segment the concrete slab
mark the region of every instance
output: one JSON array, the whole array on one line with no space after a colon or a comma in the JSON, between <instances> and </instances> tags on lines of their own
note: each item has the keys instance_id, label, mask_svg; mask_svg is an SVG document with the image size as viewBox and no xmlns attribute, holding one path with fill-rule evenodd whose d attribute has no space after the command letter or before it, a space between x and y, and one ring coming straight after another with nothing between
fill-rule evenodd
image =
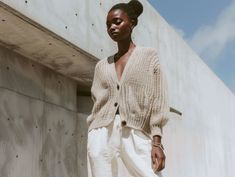
<instances>
[{"instance_id":1,"label":"concrete slab","mask_svg":"<svg viewBox=\"0 0 235 177\"><path fill-rule=\"evenodd\" d=\"M0 160L1 158L0 164L1 168L0 172L0 176L5 177L13 176L36 177L41 177L40 164L40 158L38 155L42 150L42 128L43 106L43 102L36 100L30 98L26 96L18 94L8 90L4 90L0 88Z\"/></svg>"},{"instance_id":2,"label":"concrete slab","mask_svg":"<svg viewBox=\"0 0 235 177\"><path fill-rule=\"evenodd\" d=\"M11 51L5 48L1 47L0 48L0 87L8 88L17 92L23 93L29 96L39 99L43 100L44 98L44 82L43 71L42 66L34 62L31 62L27 59L21 56L11 52Z\"/></svg>"},{"instance_id":3,"label":"concrete slab","mask_svg":"<svg viewBox=\"0 0 235 177\"><path fill-rule=\"evenodd\" d=\"M77 84L75 81L65 77L59 74L52 72L45 72L43 73L43 77L45 80L45 101L48 102L56 104L64 107L70 110L75 111L77 110Z\"/></svg>"},{"instance_id":4,"label":"concrete slab","mask_svg":"<svg viewBox=\"0 0 235 177\"><path fill-rule=\"evenodd\" d=\"M27 17L23 15L14 9L4 3L0 0L0 26L1 24L0 33L0 44L6 47L40 63L56 71L74 79L81 85L81 89L90 87L93 75L94 67L97 61L97 58L76 46L65 39L59 36L50 30L42 26L38 23Z\"/></svg>"},{"instance_id":5,"label":"concrete slab","mask_svg":"<svg viewBox=\"0 0 235 177\"><path fill-rule=\"evenodd\" d=\"M56 176L60 177L68 176L73 177L77 176L77 144L76 140L77 134L77 100L76 96L77 92L77 83L74 81L36 63L4 48L0 47L0 127L0 176L7 177L21 176L28 177L43 177ZM53 172L50 170L54 168Z\"/></svg>"},{"instance_id":6,"label":"concrete slab","mask_svg":"<svg viewBox=\"0 0 235 177\"><path fill-rule=\"evenodd\" d=\"M54 105L45 103L44 117L43 122L42 135L43 139L41 157L43 161L40 169L42 173L42 176L47 177L54 176L59 177L63 177L67 176L72 177L78 177L77 168L77 140L76 142L77 136L76 130L77 122L77 116L76 112L72 112Z\"/></svg>"},{"instance_id":7,"label":"concrete slab","mask_svg":"<svg viewBox=\"0 0 235 177\"><path fill-rule=\"evenodd\" d=\"M78 119L77 128L77 161L77 166L78 176L76 177L86 177L87 175L87 149L86 151L87 143L87 131L88 129L86 121L87 115L88 114L78 113L77 115Z\"/></svg>"}]
</instances>

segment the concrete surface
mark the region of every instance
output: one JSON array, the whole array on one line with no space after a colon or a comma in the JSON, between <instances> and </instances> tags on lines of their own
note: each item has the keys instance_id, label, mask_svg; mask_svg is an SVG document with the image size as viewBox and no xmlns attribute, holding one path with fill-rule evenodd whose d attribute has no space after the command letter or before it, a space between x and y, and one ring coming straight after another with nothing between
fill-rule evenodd
<instances>
[{"instance_id":1,"label":"concrete surface","mask_svg":"<svg viewBox=\"0 0 235 177\"><path fill-rule=\"evenodd\" d=\"M0 47L0 177L63 177L67 176L72 177L77 177L79 172L77 169L77 155L79 143L77 141L77 84L76 82L38 64L7 49Z\"/></svg>"},{"instance_id":2,"label":"concrete surface","mask_svg":"<svg viewBox=\"0 0 235 177\"><path fill-rule=\"evenodd\" d=\"M19 52L31 59L41 63L46 66L48 62L56 72L60 72L69 77L70 68L63 64L63 60L57 59L53 53L57 50L46 47L44 55L40 55L40 48L44 43L39 44L36 52L27 42L28 37L22 35L17 44L9 51L1 49L2 56L12 59L12 66L7 70L6 61L2 60L4 70L0 69L2 73L0 83L4 89L1 93L1 132L0 153L0 170L2 174L12 177L17 173L19 177L35 177L79 176L86 177L86 133L87 129L85 120L92 106L90 98L82 94L85 89L78 87L78 97L76 97L76 89L72 86L75 82L66 78L65 81L55 73L51 72L44 75L36 69L32 69L29 60L24 64L18 64L18 59L12 51ZM235 131L233 127L235 123L235 96L224 84L206 65L172 28L145 0L141 0L144 5L144 11L139 20L139 25L134 31L133 38L136 44L144 46L152 46L158 50L161 64L167 76L170 96L170 105L183 113L182 117L170 113L170 120L165 128L163 141L167 158L166 167L163 173L163 177L222 177L230 177L235 176L235 171L233 167L235 163L235 139L233 135ZM53 34L43 31L42 34L48 37L56 35L62 38L63 43L70 43L64 52L72 50L74 46L90 60L93 56L100 59L112 54L117 49L106 33L105 24L105 17L108 10L118 0L112 1L55 0L45 1L35 0L31 1L1 0L1 4L4 9L8 6L21 14L20 17L24 16L42 26ZM84 84L91 83L93 71L88 70L94 67L95 62L80 64L71 63L75 71L80 68L90 72L83 72L72 77L80 83L81 77ZM31 128L31 135L26 133L25 126L29 121L23 121L21 114L29 114L33 121L30 125L42 125L41 129L36 129ZM2 31L0 27L2 45L9 47L8 42L14 43L15 39L8 40L4 35L8 28ZM68 126L70 134L74 130L77 126L76 138L65 136ZM69 148L77 156L69 161L61 159L72 156L66 152ZM19 170L29 164L31 168L25 172ZM11 67L15 67L18 74L11 73ZM16 124L9 121L8 117L14 117ZM31 28L33 23L25 23L27 29ZM12 32L20 34L21 26ZM38 161L43 156L44 165L40 165ZM39 56L43 58L42 62L32 57ZM51 113L40 115L42 109ZM69 118L63 121L66 126L62 126L63 115ZM58 81L62 81L67 85L61 87ZM34 115L28 110L29 106L35 111ZM7 14L7 10L0 10L1 14ZM60 69L56 71L56 66L61 62ZM57 131L58 136L52 132L52 127ZM43 146L45 141L50 143L48 147ZM63 127L61 132L54 127ZM37 32L38 26L30 31ZM73 115L78 111L75 122ZM15 13L12 14L11 19L15 19ZM55 77L59 79L50 84ZM46 68L37 65L41 70ZM32 133L32 132L40 130L40 133ZM32 105L31 100L37 100ZM56 146L61 144L61 150ZM84 91L89 91L88 86ZM76 100L77 110L74 105ZM73 95L67 95L66 91ZM58 48L62 49L64 44ZM20 103L20 110L17 109ZM68 171L74 172L71 175ZM46 88L44 83L48 83ZM42 151L44 155L39 155ZM33 42L29 43L34 46ZM53 74L52 78L49 73Z\"/></svg>"},{"instance_id":3,"label":"concrete surface","mask_svg":"<svg viewBox=\"0 0 235 177\"><path fill-rule=\"evenodd\" d=\"M84 88L83 90L87 89L90 87L92 79L94 67L98 59L90 54L84 51L70 42L46 28L12 8L0 1L0 45L7 47L13 51L15 51L52 69L57 72L61 73L70 77L76 80L80 86L80 89Z\"/></svg>"}]
</instances>

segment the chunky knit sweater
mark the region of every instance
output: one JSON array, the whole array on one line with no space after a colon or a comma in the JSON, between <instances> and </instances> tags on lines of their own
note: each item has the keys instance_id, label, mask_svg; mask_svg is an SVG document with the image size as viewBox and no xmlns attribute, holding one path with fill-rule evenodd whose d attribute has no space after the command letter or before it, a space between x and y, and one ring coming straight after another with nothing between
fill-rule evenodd
<instances>
[{"instance_id":1,"label":"chunky knit sweater","mask_svg":"<svg viewBox=\"0 0 235 177\"><path fill-rule=\"evenodd\" d=\"M95 66L94 77L91 89L91 96L94 103L92 113L88 116L87 121L89 127L89 131L96 128L107 126L112 122L115 116L117 109L119 109L119 113L121 118L124 123L123 125L132 128L140 130L152 137L156 135L162 136L162 127L167 123L167 114L169 110L168 104L166 79L165 78L160 67L158 56L156 50L152 48L136 46L132 52L124 68L120 81L118 79L115 67L114 55L99 61Z\"/></svg>"}]
</instances>

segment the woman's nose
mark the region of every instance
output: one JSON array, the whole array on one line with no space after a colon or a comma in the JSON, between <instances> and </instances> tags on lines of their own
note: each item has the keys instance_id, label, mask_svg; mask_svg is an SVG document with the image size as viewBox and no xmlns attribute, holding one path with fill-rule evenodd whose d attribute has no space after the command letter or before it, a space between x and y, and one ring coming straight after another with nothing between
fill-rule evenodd
<instances>
[{"instance_id":1,"label":"woman's nose","mask_svg":"<svg viewBox=\"0 0 235 177\"><path fill-rule=\"evenodd\" d=\"M109 31L110 29L110 33L111 32L115 31L115 26L112 24L110 27Z\"/></svg>"},{"instance_id":2,"label":"woman's nose","mask_svg":"<svg viewBox=\"0 0 235 177\"><path fill-rule=\"evenodd\" d=\"M109 32L110 30L110 34L111 33L115 31L115 29L114 28L110 28Z\"/></svg>"}]
</instances>

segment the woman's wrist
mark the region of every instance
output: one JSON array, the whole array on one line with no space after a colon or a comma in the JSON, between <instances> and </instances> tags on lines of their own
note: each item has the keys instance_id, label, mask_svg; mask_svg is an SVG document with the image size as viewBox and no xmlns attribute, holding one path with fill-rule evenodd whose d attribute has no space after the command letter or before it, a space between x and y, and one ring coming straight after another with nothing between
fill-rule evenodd
<instances>
[{"instance_id":1,"label":"woman's wrist","mask_svg":"<svg viewBox=\"0 0 235 177\"><path fill-rule=\"evenodd\" d=\"M161 136L157 135L155 135L154 137L153 135L153 139L152 142L155 143L160 143L161 145Z\"/></svg>"},{"instance_id":2,"label":"woman's wrist","mask_svg":"<svg viewBox=\"0 0 235 177\"><path fill-rule=\"evenodd\" d=\"M162 144L160 143L152 143L152 146L155 147L160 148L163 152L164 150L164 148Z\"/></svg>"},{"instance_id":3,"label":"woman's wrist","mask_svg":"<svg viewBox=\"0 0 235 177\"><path fill-rule=\"evenodd\" d=\"M153 138L152 142L152 146L154 147L161 148L159 149L164 150L164 148L162 144L161 143L161 136L155 135Z\"/></svg>"}]
</instances>

